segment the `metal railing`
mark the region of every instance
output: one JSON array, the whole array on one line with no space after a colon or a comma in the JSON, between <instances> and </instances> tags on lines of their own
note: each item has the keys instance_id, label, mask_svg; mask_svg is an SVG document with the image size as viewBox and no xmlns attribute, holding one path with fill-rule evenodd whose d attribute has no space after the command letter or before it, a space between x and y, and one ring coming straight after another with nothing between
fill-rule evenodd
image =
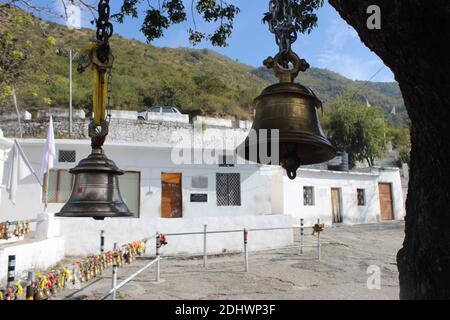
<instances>
[{"instance_id":1,"label":"metal railing","mask_svg":"<svg viewBox=\"0 0 450 320\"><path fill-rule=\"evenodd\" d=\"M208 231L206 223L204 226L203 231L195 232L167 233L163 235L166 236L203 235L203 268L207 268L208 255L207 250L207 234L236 233L243 232L243 238L244 268L245 272L249 272L249 252L248 248L249 238L249 232L277 230L290 230L299 228L299 255L304 255L304 247L312 247L316 248L316 256L317 260L321 260L321 250L320 235L321 231L317 231L317 238L316 243L311 245L305 244L304 221L300 219L300 227L281 227L240 229L228 230ZM155 276L155 281L157 282L161 281L161 262L162 258L160 252L160 248L162 247L161 238L162 234L156 232L155 241L155 258L121 282L117 285L117 266L113 266L112 275L112 286L109 292L102 296L99 300L104 300L110 296L112 300L116 299L117 291L140 274L151 266L156 263ZM148 241L154 237L148 237L141 240L142 241ZM320 220L318 219L316 224L320 224ZM294 248L296 246L290 246L290 248ZM101 242L103 243L104 239L102 238ZM116 242L113 247L116 248ZM100 236L103 237L103 232ZM193 255L188 255L192 257Z\"/></svg>"},{"instance_id":2,"label":"metal railing","mask_svg":"<svg viewBox=\"0 0 450 320\"><path fill-rule=\"evenodd\" d=\"M308 245L305 241L305 228L303 219L300 219L300 225L291 227L247 228L241 229L208 231L206 223L203 227L203 231L195 232L170 233L164 234L156 233L156 235L142 239L144 243L151 239L155 239L155 258L121 282L117 284L118 270L118 265L112 265L112 280L111 289L99 299L104 300L111 296L112 301L116 299L117 291L131 281L137 276L156 263L155 274L155 282L161 281L161 262L162 258L160 252L160 248L165 244L163 240L165 236L203 235L203 247L202 254L198 255L203 257L203 268L206 269L208 262L208 234L242 233L243 237L243 251L238 253L244 253L244 268L245 272L249 272L249 251L248 247L251 233L260 231L283 230L288 230L299 229L299 249L298 254L303 256L305 247L316 247L316 259L321 260L321 244L320 231L317 232L316 243ZM15 256L10 256L8 264L8 279L7 288L11 288L15 277ZM29 272L25 283L27 287L27 299L32 298L28 292L31 286L34 282L35 272ZM104 247L105 239L103 230L100 231L100 252L104 253ZM11 225L20 221L12 221L8 223ZM222 254L234 254L237 252L220 253ZM118 248L116 243L114 243L114 251ZM38 220L27 220L30 222L35 222ZM83 291L87 286L78 290ZM289 248L294 248L297 246L289 246ZM321 221L317 219L317 225ZM74 266L72 264L63 267ZM260 252L265 250L256 250ZM174 257L180 257L179 254ZM192 257L196 255L188 255Z\"/></svg>"}]
</instances>

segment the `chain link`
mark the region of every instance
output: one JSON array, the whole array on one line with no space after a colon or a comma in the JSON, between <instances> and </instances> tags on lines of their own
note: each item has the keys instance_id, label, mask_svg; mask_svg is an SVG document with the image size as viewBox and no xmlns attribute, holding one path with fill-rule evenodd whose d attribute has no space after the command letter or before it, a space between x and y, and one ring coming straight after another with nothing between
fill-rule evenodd
<instances>
[{"instance_id":1,"label":"chain link","mask_svg":"<svg viewBox=\"0 0 450 320\"><path fill-rule=\"evenodd\" d=\"M113 33L113 25L109 22L110 14L110 8L109 4L110 0L100 0L98 6L98 14L99 16L96 22L97 29L96 34L97 41L107 44L109 39Z\"/></svg>"},{"instance_id":2,"label":"chain link","mask_svg":"<svg viewBox=\"0 0 450 320\"><path fill-rule=\"evenodd\" d=\"M278 63L285 68L288 68L290 60L289 55L292 45L297 39L297 33L295 29L295 18L293 10L293 4L294 0L270 0L269 5L269 11L270 17L268 21L270 32L275 35L276 43L279 47L279 59Z\"/></svg>"}]
</instances>

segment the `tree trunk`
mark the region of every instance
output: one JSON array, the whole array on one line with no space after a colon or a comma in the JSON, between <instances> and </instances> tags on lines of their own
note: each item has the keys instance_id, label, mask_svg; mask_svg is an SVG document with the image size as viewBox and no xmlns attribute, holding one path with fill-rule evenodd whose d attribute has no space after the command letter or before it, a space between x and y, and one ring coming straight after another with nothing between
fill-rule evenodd
<instances>
[{"instance_id":1,"label":"tree trunk","mask_svg":"<svg viewBox=\"0 0 450 320\"><path fill-rule=\"evenodd\" d=\"M446 0L427 1L421 0L329 0L330 4L336 9L344 20L356 29L363 43L378 55L393 72L399 84L411 122L411 143L412 143L409 186L406 207L406 222L404 243L397 256L401 299L450 299L450 188L450 129L450 61L447 48L450 37L450 1ZM366 25L367 18L371 15L366 13L367 7L374 4L381 8L381 30L369 30Z\"/></svg>"}]
</instances>

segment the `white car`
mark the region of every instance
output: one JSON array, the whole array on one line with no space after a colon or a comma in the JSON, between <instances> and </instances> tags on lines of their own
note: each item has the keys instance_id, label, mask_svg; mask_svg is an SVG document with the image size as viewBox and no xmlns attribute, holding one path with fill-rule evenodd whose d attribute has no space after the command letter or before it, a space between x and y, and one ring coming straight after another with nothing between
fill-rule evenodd
<instances>
[{"instance_id":1,"label":"white car","mask_svg":"<svg viewBox=\"0 0 450 320\"><path fill-rule=\"evenodd\" d=\"M176 107L166 106L155 106L148 108L148 110L142 112L138 112L138 119L143 120L148 120L152 119L159 118L158 115L163 116L164 116L164 118L173 116L176 117L183 116L183 115Z\"/></svg>"}]
</instances>

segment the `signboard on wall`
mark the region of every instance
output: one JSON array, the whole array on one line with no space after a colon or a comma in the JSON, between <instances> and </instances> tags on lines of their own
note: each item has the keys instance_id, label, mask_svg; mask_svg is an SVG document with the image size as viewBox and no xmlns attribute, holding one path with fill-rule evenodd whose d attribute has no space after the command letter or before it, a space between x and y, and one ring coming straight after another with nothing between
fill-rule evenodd
<instances>
[{"instance_id":1,"label":"signboard on wall","mask_svg":"<svg viewBox=\"0 0 450 320\"><path fill-rule=\"evenodd\" d=\"M207 194L206 194L192 193L194 194L190 194L190 202L207 202Z\"/></svg>"}]
</instances>

